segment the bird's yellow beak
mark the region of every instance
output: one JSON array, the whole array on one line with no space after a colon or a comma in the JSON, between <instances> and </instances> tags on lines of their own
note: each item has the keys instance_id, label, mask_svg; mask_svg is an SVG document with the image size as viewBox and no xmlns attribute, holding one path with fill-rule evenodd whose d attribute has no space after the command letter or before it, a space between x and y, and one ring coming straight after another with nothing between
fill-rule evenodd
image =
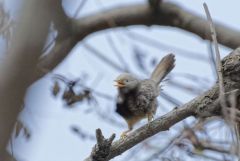
<instances>
[{"instance_id":1,"label":"bird's yellow beak","mask_svg":"<svg viewBox=\"0 0 240 161\"><path fill-rule=\"evenodd\" d=\"M119 88L125 87L125 85L123 81L121 80L114 80L115 82L114 86L117 86Z\"/></svg>"}]
</instances>

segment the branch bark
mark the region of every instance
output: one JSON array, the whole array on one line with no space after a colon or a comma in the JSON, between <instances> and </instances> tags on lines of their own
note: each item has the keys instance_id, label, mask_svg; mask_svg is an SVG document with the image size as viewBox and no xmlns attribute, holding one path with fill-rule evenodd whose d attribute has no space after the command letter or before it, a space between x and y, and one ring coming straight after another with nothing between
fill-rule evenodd
<instances>
[{"instance_id":1,"label":"branch bark","mask_svg":"<svg viewBox=\"0 0 240 161\"><path fill-rule=\"evenodd\" d=\"M115 8L99 13L78 19L71 19L70 23L69 28L64 31L69 33L67 34L62 34L66 36L59 39L57 39L55 45L49 53L49 54L42 58L39 63L42 68L46 69L51 70L63 60L78 42L83 40L87 36L95 32L104 30L112 28L129 26L134 25L144 25L148 26L155 25L159 25L179 28L192 33L200 37L205 40L211 40L210 31L208 25L208 23L205 19L174 4L165 2L160 4L158 12L153 12L151 7L147 4L138 4L130 6L126 6ZM227 47L234 49L240 46L240 32L236 30L230 28L219 23L216 23L215 25L219 43ZM36 80L41 77L46 73L38 72L35 77Z\"/></svg>"},{"instance_id":2,"label":"branch bark","mask_svg":"<svg viewBox=\"0 0 240 161\"><path fill-rule=\"evenodd\" d=\"M186 31L191 32L199 36L205 40L212 40L208 23L205 19L174 4L164 2L166 3L160 3L158 12L154 13L151 8L148 4L135 5L116 8L100 13L75 20L72 21L73 28L73 32L77 35L78 40L82 40L85 36L91 33L98 31L115 27L120 27L134 25L144 25L148 26L155 25L159 25L173 27L177 27ZM237 48L240 44L240 37L239 39L240 32L220 24L221 23L216 23L215 25L219 43L233 49ZM110 25L112 20L115 24L114 26Z\"/></svg>"},{"instance_id":3,"label":"branch bark","mask_svg":"<svg viewBox=\"0 0 240 161\"><path fill-rule=\"evenodd\" d=\"M108 139L105 139L100 129L97 129L96 132L97 143L94 147L91 154L91 160L94 161L105 161L107 158L110 151L111 145L115 137L115 134L111 134L113 135Z\"/></svg>"},{"instance_id":4,"label":"branch bark","mask_svg":"<svg viewBox=\"0 0 240 161\"><path fill-rule=\"evenodd\" d=\"M25 1L23 5L22 11L16 28L10 50L5 59L1 65L0 70L1 79L0 80L0 99L1 97L0 106L0 160L4 161L10 159L6 159L6 146L10 138L12 129L17 118L19 112L23 103L25 92L28 87L33 81L32 76L36 69L36 65L41 54L46 40L50 24L54 3L58 0L46 1L48 0L42 1L35 0L31 1Z\"/></svg>"},{"instance_id":5,"label":"branch bark","mask_svg":"<svg viewBox=\"0 0 240 161\"><path fill-rule=\"evenodd\" d=\"M201 95L197 97L191 101L180 107L176 108L170 112L153 121L149 125L145 125L134 131L125 139L121 139L114 142L113 143L107 159L106 161L111 159L119 155L128 150L142 141L162 131L168 130L177 123L191 116L199 117L203 118L206 117L217 116L221 115L221 109L218 102L219 101L218 97L219 91L219 87L217 82L212 88ZM235 50L222 60L223 67L224 83L226 92L235 90L240 88L240 75L238 74L240 71L240 48ZM91 156L84 160L87 161L91 161Z\"/></svg>"}]
</instances>

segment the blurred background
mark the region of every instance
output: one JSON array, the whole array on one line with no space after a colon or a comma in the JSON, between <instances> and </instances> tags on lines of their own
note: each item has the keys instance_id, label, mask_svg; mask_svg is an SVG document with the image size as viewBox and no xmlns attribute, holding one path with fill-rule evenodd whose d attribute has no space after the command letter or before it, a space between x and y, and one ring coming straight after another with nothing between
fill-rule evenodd
<instances>
[{"instance_id":1,"label":"blurred background","mask_svg":"<svg viewBox=\"0 0 240 161\"><path fill-rule=\"evenodd\" d=\"M24 107L19 116L19 127L16 128L8 147L8 151L19 161L80 161L87 157L96 143L95 130L100 127L105 137L109 137L112 133L116 133L116 139L119 139L121 133L127 129L127 125L122 117L115 112L117 90L113 85L113 81L121 72L130 72L142 79L149 78L150 74L162 57L169 53L174 53L176 57L176 66L161 85L162 91L158 99L159 105L155 118L160 117L170 111L175 107L179 107L213 86L216 82L217 77L212 57L211 58L212 48L210 41L206 41L195 35L177 28L154 25L150 26L136 25L137 26L121 27L94 32L86 37L75 46L64 60L52 71L30 86L26 92ZM189 128L194 130L195 135L201 140L212 143L217 146L229 148L233 140L231 131L224 121L216 118L208 120L204 124L200 124L195 118L191 117L170 128L168 131L162 132L144 141L113 160L118 161L128 160L133 161L178 160L238 160L232 155L214 150L206 150L198 149L189 138L181 137ZM115 9L115 8L137 4L146 4L147 0L63 0L62 5L67 15L72 18L77 19ZM214 21L218 22L235 29L239 29L240 23L238 13L240 2L232 0L228 1L206 0ZM1 0L1 12L6 15L1 17L1 23L10 22L9 28L1 33L0 44L1 57L8 47L8 41L22 5L22 1L6 0ZM178 5L182 8L199 15L205 17L202 0L195 1L185 0L164 0ZM51 27L45 49L45 54L50 50L57 34L55 28ZM222 58L233 50L220 45L220 50ZM134 127L135 129L147 123L147 120L143 120ZM68 99L72 93L77 95L76 99Z\"/></svg>"}]
</instances>

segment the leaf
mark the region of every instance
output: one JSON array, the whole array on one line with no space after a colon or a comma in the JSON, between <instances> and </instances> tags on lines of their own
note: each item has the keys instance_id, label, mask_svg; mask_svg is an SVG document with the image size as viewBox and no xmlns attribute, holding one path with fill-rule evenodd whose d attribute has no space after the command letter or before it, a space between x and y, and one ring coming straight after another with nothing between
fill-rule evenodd
<instances>
[{"instance_id":1,"label":"leaf","mask_svg":"<svg viewBox=\"0 0 240 161\"><path fill-rule=\"evenodd\" d=\"M54 96L57 96L58 92L59 94L60 88L59 84L56 80L54 83L53 89L52 87L52 92Z\"/></svg>"},{"instance_id":2,"label":"leaf","mask_svg":"<svg viewBox=\"0 0 240 161\"><path fill-rule=\"evenodd\" d=\"M19 136L20 132L23 127L22 123L19 121L17 121L15 125L15 138Z\"/></svg>"},{"instance_id":3,"label":"leaf","mask_svg":"<svg viewBox=\"0 0 240 161\"><path fill-rule=\"evenodd\" d=\"M67 101L68 100L72 98L74 95L75 97L75 95L74 91L70 89L66 89L63 94L62 98Z\"/></svg>"},{"instance_id":4,"label":"leaf","mask_svg":"<svg viewBox=\"0 0 240 161\"><path fill-rule=\"evenodd\" d=\"M22 122L18 120L15 125L15 138L17 138L22 130L23 130L23 135L24 135L26 139L28 139L32 136L31 135L28 129L24 126Z\"/></svg>"}]
</instances>

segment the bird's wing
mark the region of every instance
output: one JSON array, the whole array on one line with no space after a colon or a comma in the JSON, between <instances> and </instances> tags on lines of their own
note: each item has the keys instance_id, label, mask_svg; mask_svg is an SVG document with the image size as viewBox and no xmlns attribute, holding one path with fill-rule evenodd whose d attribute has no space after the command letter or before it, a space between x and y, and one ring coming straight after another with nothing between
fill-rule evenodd
<instances>
[{"instance_id":1,"label":"bird's wing","mask_svg":"<svg viewBox=\"0 0 240 161\"><path fill-rule=\"evenodd\" d=\"M144 80L142 81L137 93L136 105L138 106L135 106L139 109L144 110L142 111L147 111L153 100L154 101L158 95L159 92L157 88L156 87L156 83L152 80Z\"/></svg>"},{"instance_id":2,"label":"bird's wing","mask_svg":"<svg viewBox=\"0 0 240 161\"><path fill-rule=\"evenodd\" d=\"M169 72L174 68L175 64L174 65L175 59L175 58L174 54L171 53L169 54L162 58L162 59L154 70L151 75L151 78L150 79L155 81L158 84L162 81Z\"/></svg>"}]
</instances>

